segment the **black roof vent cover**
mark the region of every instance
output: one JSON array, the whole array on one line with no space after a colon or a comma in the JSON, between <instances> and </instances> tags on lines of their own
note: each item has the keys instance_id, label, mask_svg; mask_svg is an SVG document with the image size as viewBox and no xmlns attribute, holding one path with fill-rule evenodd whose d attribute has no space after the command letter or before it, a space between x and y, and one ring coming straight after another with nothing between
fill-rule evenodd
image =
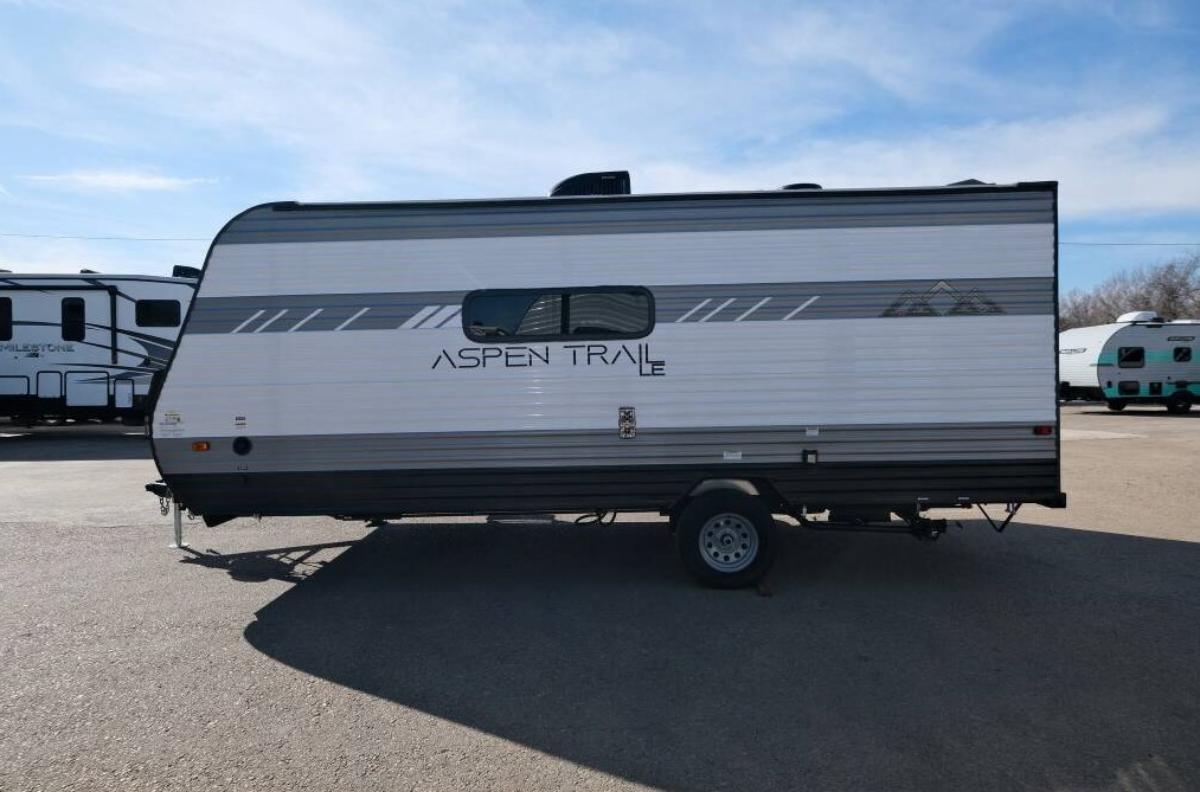
<instances>
[{"instance_id":1,"label":"black roof vent cover","mask_svg":"<svg viewBox=\"0 0 1200 792\"><path fill-rule=\"evenodd\" d=\"M991 184L973 178L970 178L952 183L946 186L978 186Z\"/></svg>"},{"instance_id":2,"label":"black roof vent cover","mask_svg":"<svg viewBox=\"0 0 1200 792\"><path fill-rule=\"evenodd\" d=\"M172 277L177 278L181 278L198 279L200 276L200 270L196 268L182 265L175 265L172 270Z\"/></svg>"},{"instance_id":3,"label":"black roof vent cover","mask_svg":"<svg viewBox=\"0 0 1200 792\"><path fill-rule=\"evenodd\" d=\"M823 189L820 184L812 183L793 183L782 186L782 190L819 190Z\"/></svg>"},{"instance_id":4,"label":"black roof vent cover","mask_svg":"<svg viewBox=\"0 0 1200 792\"><path fill-rule=\"evenodd\" d=\"M574 175L558 183L550 193L551 197L603 195L627 195L631 193L629 171L610 171L604 172L585 173Z\"/></svg>"}]
</instances>

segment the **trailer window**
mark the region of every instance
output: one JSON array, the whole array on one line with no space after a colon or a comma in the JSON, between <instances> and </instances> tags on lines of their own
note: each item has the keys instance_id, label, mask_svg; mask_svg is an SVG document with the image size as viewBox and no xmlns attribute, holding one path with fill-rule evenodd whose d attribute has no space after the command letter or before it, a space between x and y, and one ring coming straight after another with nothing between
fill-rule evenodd
<instances>
[{"instance_id":1,"label":"trailer window","mask_svg":"<svg viewBox=\"0 0 1200 792\"><path fill-rule=\"evenodd\" d=\"M652 330L654 313L653 298L648 290L640 287L592 287L572 289L518 290L488 290L473 292L465 297L462 311L464 332L471 341L492 343L567 340L630 339L644 337Z\"/></svg>"},{"instance_id":2,"label":"trailer window","mask_svg":"<svg viewBox=\"0 0 1200 792\"><path fill-rule=\"evenodd\" d=\"M136 301L136 324L141 327L178 327L180 323L181 309L179 300L159 300L147 299Z\"/></svg>"},{"instance_id":3,"label":"trailer window","mask_svg":"<svg viewBox=\"0 0 1200 792\"><path fill-rule=\"evenodd\" d=\"M12 306L12 298L4 297L0 297L0 341L4 341L11 340L13 336Z\"/></svg>"},{"instance_id":4,"label":"trailer window","mask_svg":"<svg viewBox=\"0 0 1200 792\"><path fill-rule=\"evenodd\" d=\"M1174 347L1174 362L1190 362L1192 359L1192 347ZM0 315L0 321L2 321L2 315Z\"/></svg>"},{"instance_id":5,"label":"trailer window","mask_svg":"<svg viewBox=\"0 0 1200 792\"><path fill-rule=\"evenodd\" d=\"M1145 354L1143 347L1120 347L1118 350L1118 366L1122 368L1140 368L1144 366Z\"/></svg>"},{"instance_id":6,"label":"trailer window","mask_svg":"<svg viewBox=\"0 0 1200 792\"><path fill-rule=\"evenodd\" d=\"M85 339L86 329L85 302L83 298L72 297L61 299L61 336L64 341L81 341Z\"/></svg>"}]
</instances>

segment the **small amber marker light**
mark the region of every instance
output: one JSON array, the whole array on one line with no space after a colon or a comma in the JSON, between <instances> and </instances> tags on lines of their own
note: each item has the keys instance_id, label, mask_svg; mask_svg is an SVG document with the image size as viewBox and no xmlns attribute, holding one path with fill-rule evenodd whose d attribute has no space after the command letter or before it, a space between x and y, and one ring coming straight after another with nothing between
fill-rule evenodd
<instances>
[{"instance_id":1,"label":"small amber marker light","mask_svg":"<svg viewBox=\"0 0 1200 792\"><path fill-rule=\"evenodd\" d=\"M196 441L192 443L191 447L194 452L205 452L210 450L211 445L209 441Z\"/></svg>"},{"instance_id":2,"label":"small amber marker light","mask_svg":"<svg viewBox=\"0 0 1200 792\"><path fill-rule=\"evenodd\" d=\"M1039 425L1033 427L1033 434L1039 436L1048 436L1053 434L1055 428L1051 425Z\"/></svg>"}]
</instances>

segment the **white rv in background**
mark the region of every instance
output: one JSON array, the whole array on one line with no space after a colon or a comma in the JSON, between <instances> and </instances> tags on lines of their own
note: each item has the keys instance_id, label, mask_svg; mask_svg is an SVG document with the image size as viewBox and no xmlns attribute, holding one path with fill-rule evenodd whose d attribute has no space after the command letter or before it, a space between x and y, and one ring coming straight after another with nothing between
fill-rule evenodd
<instances>
[{"instance_id":1,"label":"white rv in background","mask_svg":"<svg viewBox=\"0 0 1200 792\"><path fill-rule=\"evenodd\" d=\"M754 192L629 195L627 172L569 178L548 198L345 204L272 203L246 210L221 229L209 253L180 342L152 406L151 441L163 483L150 488L212 523L248 515L326 515L372 520L412 515L656 510L672 517L684 566L706 584L737 587L758 579L770 565L775 512L824 529L884 523L934 539L945 525L922 515L927 508L1007 504L1010 517L1024 501L1061 508L1055 357L1057 186L1054 182L826 191L813 185Z\"/></svg>"},{"instance_id":2,"label":"white rv in background","mask_svg":"<svg viewBox=\"0 0 1200 792\"><path fill-rule=\"evenodd\" d=\"M1164 405L1172 413L1186 413L1200 398L1200 320L1164 321L1152 311L1138 311L1121 315L1115 323L1067 330L1059 334L1060 398L1103 401L1116 412L1130 405L1149 404Z\"/></svg>"},{"instance_id":3,"label":"white rv in background","mask_svg":"<svg viewBox=\"0 0 1200 792\"><path fill-rule=\"evenodd\" d=\"M171 278L140 275L0 273L0 415L24 424L46 419L120 419L131 424L143 422L153 375L166 364L178 338L183 319L194 295L198 270L177 266Z\"/></svg>"}]
</instances>

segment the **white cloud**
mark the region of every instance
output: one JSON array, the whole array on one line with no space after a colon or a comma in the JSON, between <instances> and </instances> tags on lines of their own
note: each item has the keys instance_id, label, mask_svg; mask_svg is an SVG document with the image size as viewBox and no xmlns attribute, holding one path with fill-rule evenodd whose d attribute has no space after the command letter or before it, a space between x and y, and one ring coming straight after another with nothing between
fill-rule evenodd
<instances>
[{"instance_id":1,"label":"white cloud","mask_svg":"<svg viewBox=\"0 0 1200 792\"><path fill-rule=\"evenodd\" d=\"M1123 210L1200 209L1200 163L1190 130L1167 132L1180 108L1123 93L1005 80L980 65L980 54L1029 10L1024 4L987 4L964 9L937 4L904 7L770 4L735 9L723 3L666 7L674 26L590 21L513 1L476 5L368 5L351 15L318 3L236 4L218 9L136 2L108 8L106 22L137 37L138 46L87 54L84 80L96 88L228 139L257 141L289 154L297 198L339 199L540 193L565 175L582 170L630 166L637 189L763 188L801 179L850 186L942 183L970 176L999 180L1060 179L1065 215L1082 215ZM869 116L882 97L910 108L917 119L862 132L835 126L839 118L856 111ZM144 188L177 189L193 181L150 177ZM926 109L949 110L954 121L922 122Z\"/></svg>"},{"instance_id":2,"label":"white cloud","mask_svg":"<svg viewBox=\"0 0 1200 792\"><path fill-rule=\"evenodd\" d=\"M933 128L886 140L869 139L814 139L786 158L745 167L705 169L679 161L649 164L641 180L655 190L714 189L758 189L798 181L814 181L828 187L855 187L945 184L967 178L999 182L1059 180L1061 210L1065 216L1080 217L1120 213L1124 211L1149 212L1183 209L1200 210L1200 139L1177 139L1169 124L1169 112L1162 107L1133 105L1110 108L1107 112L1074 114L1050 119L979 123L974 125Z\"/></svg>"},{"instance_id":3,"label":"white cloud","mask_svg":"<svg viewBox=\"0 0 1200 792\"><path fill-rule=\"evenodd\" d=\"M43 74L18 64L7 70L20 98L43 97L33 111L8 112L113 145L158 146L169 169L177 131L201 142L209 162L225 157L221 183L233 203L258 201L264 172L296 198L336 200L543 193L560 178L581 170L629 167L636 191L771 187L808 179L832 186L939 184L972 176L988 180L1059 179L1065 216L1200 209L1200 145L1196 101L1188 81L1170 70L1154 72L1144 56L1127 74L1115 53L1074 74L1022 68L1048 54L1022 47L1032 3L892 4L692 2L616 5L605 15L509 0L487 3L362 3L351 11L316 1L176 5L134 0L76 10L106 35L90 35L62 60L71 91L27 88ZM79 171L34 177L41 183L84 190L181 190L205 181L147 172ZM1110 18L1162 25L1165 11L1154 1L1109 4ZM1095 16L1082 4L1062 0L1036 11ZM994 65L995 42L1005 41L1006 66ZM270 160L245 179L247 159ZM148 119L168 141L150 138ZM191 158L198 145L182 143Z\"/></svg>"},{"instance_id":4,"label":"white cloud","mask_svg":"<svg viewBox=\"0 0 1200 792\"><path fill-rule=\"evenodd\" d=\"M213 183L214 179L198 178L184 178L146 172L110 170L78 170L64 173L26 175L18 177L25 181L61 187L74 190L112 192L178 191L198 184Z\"/></svg>"},{"instance_id":5,"label":"white cloud","mask_svg":"<svg viewBox=\"0 0 1200 792\"><path fill-rule=\"evenodd\" d=\"M714 25L727 31L731 23L735 42L760 66L768 68L786 66L798 73L847 73L901 99L913 101L932 99L936 91L948 86L979 85L986 79L971 61L984 44L1017 18L1022 10L1019 2L1000 6L953 4L894 6L809 3L802 6L751 6L730 15L727 10L714 15ZM853 81L842 78L843 86L853 86Z\"/></svg>"}]
</instances>

